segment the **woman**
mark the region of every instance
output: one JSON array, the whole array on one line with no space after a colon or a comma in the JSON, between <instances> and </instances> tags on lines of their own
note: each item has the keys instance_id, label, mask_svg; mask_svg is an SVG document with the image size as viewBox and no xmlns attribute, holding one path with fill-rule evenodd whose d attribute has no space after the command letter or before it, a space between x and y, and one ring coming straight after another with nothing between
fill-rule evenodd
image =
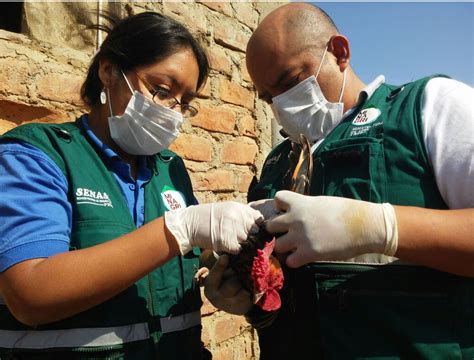
<instances>
[{"instance_id":1,"label":"woman","mask_svg":"<svg viewBox=\"0 0 474 360\"><path fill-rule=\"evenodd\" d=\"M201 297L193 278L198 263L199 247L236 253L252 227L262 219L260 213L244 205L230 202L197 206L182 159L166 149L176 137L183 118L197 113L191 102L207 77L208 63L205 53L189 32L176 21L155 13L143 13L125 19L113 28L92 61L81 94L91 111L73 123L55 124L31 124L19 127L5 134L0 141L0 215L0 358L61 358L200 359L202 353L200 315Z\"/></svg>"}]
</instances>

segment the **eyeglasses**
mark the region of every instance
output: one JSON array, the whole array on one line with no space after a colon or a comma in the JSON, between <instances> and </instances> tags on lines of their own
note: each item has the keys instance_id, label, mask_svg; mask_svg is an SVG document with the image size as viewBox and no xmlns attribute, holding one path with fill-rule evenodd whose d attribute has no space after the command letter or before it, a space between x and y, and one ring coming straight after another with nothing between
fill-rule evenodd
<instances>
[{"instance_id":1,"label":"eyeglasses","mask_svg":"<svg viewBox=\"0 0 474 360\"><path fill-rule=\"evenodd\" d=\"M172 109L177 106L179 106L181 114L186 118L188 118L196 116L198 112L197 108L191 105L181 102L173 96L171 95L169 90L160 86L153 86L139 75L137 72L135 72L136 76L143 82L152 96L152 100L156 103Z\"/></svg>"},{"instance_id":2,"label":"eyeglasses","mask_svg":"<svg viewBox=\"0 0 474 360\"><path fill-rule=\"evenodd\" d=\"M299 144L292 143L297 149L293 148L292 151L299 151L299 157L291 177L291 181L290 190L300 194L306 195L309 194L309 190L311 181L311 177L313 170L313 162L310 144L308 140L304 135L300 134Z\"/></svg>"}]
</instances>

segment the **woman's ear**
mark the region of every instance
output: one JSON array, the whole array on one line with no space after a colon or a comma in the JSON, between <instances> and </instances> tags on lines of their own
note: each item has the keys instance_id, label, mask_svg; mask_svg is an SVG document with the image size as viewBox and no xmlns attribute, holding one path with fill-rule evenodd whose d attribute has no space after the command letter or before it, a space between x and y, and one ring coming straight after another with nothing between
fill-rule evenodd
<instances>
[{"instance_id":1,"label":"woman's ear","mask_svg":"<svg viewBox=\"0 0 474 360\"><path fill-rule=\"evenodd\" d=\"M113 88L117 80L117 72L116 65L111 62L108 59L104 58L99 60L99 66L98 75L100 80L105 88Z\"/></svg>"},{"instance_id":2,"label":"woman's ear","mask_svg":"<svg viewBox=\"0 0 474 360\"><path fill-rule=\"evenodd\" d=\"M342 35L333 35L329 41L328 47L328 51L332 53L336 58L337 64L339 67L341 72L345 70L349 66L350 58L350 47L348 39Z\"/></svg>"}]
</instances>

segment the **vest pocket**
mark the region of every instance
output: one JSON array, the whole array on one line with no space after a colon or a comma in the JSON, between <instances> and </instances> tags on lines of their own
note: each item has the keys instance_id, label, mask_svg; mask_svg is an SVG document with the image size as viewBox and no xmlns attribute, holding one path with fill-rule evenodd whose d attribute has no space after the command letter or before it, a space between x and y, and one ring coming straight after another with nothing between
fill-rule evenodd
<instances>
[{"instance_id":1,"label":"vest pocket","mask_svg":"<svg viewBox=\"0 0 474 360\"><path fill-rule=\"evenodd\" d=\"M381 202L386 201L386 177L383 138L364 138L363 137L334 141L323 148L315 158L315 169L313 172L313 180L311 193L352 198L374 202Z\"/></svg>"}]
</instances>

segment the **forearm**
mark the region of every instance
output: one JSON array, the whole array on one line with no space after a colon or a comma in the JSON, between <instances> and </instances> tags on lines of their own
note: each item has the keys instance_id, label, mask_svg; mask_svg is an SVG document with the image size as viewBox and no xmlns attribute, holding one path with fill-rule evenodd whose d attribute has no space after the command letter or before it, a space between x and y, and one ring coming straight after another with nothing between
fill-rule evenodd
<instances>
[{"instance_id":1,"label":"forearm","mask_svg":"<svg viewBox=\"0 0 474 360\"><path fill-rule=\"evenodd\" d=\"M400 259L410 262L434 268L439 270L464 276L474 277L474 209L452 210L435 210L402 206L394 206L397 218L398 230L398 249L396 255Z\"/></svg>"},{"instance_id":2,"label":"forearm","mask_svg":"<svg viewBox=\"0 0 474 360\"><path fill-rule=\"evenodd\" d=\"M51 322L71 316L103 302L130 286L137 280L178 254L179 250L175 241L165 228L163 218L159 218L135 231L109 242L89 248L60 254L44 259L29 260L14 266L0 275L0 288L8 306L12 312L19 320L31 325Z\"/></svg>"}]
</instances>

